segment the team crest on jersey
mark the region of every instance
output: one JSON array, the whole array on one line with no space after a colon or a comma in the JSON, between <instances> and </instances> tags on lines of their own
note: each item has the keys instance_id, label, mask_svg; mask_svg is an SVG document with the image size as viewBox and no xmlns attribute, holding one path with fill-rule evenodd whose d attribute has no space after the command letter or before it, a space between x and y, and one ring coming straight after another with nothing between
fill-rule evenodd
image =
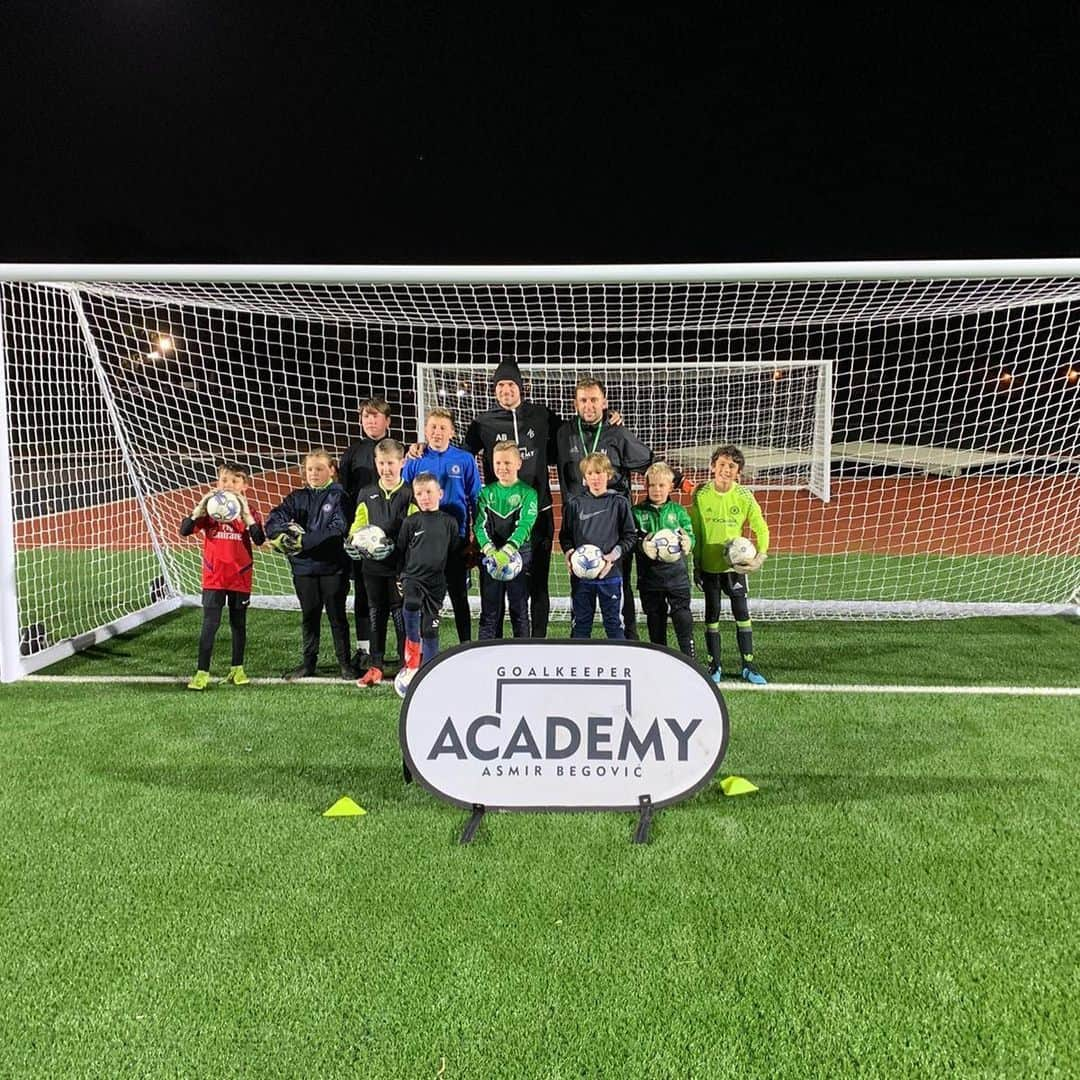
<instances>
[{"instance_id":1,"label":"team crest on jersey","mask_svg":"<svg viewBox=\"0 0 1080 1080\"><path fill-rule=\"evenodd\" d=\"M509 502L511 506L518 506L521 500L519 495L515 494L510 497Z\"/></svg>"},{"instance_id":2,"label":"team crest on jersey","mask_svg":"<svg viewBox=\"0 0 1080 1080\"><path fill-rule=\"evenodd\" d=\"M457 476L461 474L461 467L458 465L452 465L449 470L451 475Z\"/></svg>"}]
</instances>

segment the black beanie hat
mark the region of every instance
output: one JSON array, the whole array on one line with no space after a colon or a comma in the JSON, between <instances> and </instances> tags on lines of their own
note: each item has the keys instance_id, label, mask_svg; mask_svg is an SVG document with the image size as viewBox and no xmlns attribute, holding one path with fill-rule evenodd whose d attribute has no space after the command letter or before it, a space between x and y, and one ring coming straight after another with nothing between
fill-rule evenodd
<instances>
[{"instance_id":1,"label":"black beanie hat","mask_svg":"<svg viewBox=\"0 0 1080 1080\"><path fill-rule=\"evenodd\" d=\"M512 381L517 384L519 390L524 398L524 391L521 373L516 361L511 359L502 361L495 370L492 387L494 388L500 381Z\"/></svg>"}]
</instances>

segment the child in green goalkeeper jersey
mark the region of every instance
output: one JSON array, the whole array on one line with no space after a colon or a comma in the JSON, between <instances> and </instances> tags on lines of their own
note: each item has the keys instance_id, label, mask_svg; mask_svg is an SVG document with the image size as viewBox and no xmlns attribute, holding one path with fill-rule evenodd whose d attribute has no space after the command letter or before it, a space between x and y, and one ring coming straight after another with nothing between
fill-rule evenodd
<instances>
[{"instance_id":1,"label":"child in green goalkeeper jersey","mask_svg":"<svg viewBox=\"0 0 1080 1080\"><path fill-rule=\"evenodd\" d=\"M522 461L520 451L514 443L500 442L493 448L492 459L495 481L486 485L478 495L475 528L476 539L484 556L484 571L480 579L481 607L479 639L493 639L500 634L505 598L508 604L514 638L528 637L530 632L527 607L529 592L527 572L531 554L529 539L538 515L538 498L536 490L518 479ZM509 580L499 580L516 553L521 557L522 565L517 575Z\"/></svg>"},{"instance_id":2,"label":"child in green goalkeeper jersey","mask_svg":"<svg viewBox=\"0 0 1080 1080\"><path fill-rule=\"evenodd\" d=\"M636 553L639 591L646 618L650 643L667 645L667 620L669 611L681 652L692 658L695 656L692 615L690 610L691 594L686 558L693 548L693 531L691 519L686 509L671 498L674 479L673 471L665 462L655 462L645 471L646 497L632 508L639 537ZM679 540L682 556L673 562L664 561L648 543L656 532L663 529L674 531Z\"/></svg>"},{"instance_id":3,"label":"child in green goalkeeper jersey","mask_svg":"<svg viewBox=\"0 0 1080 1080\"><path fill-rule=\"evenodd\" d=\"M729 597L736 626L737 643L741 656L740 677L754 685L763 685L767 682L755 665L746 576L760 569L765 560L769 542L769 530L756 499L750 490L738 483L746 459L738 448L730 444L718 447L711 456L712 480L702 484L694 491L690 512L695 536L694 557L694 577L705 593L705 638L710 658L710 676L717 684L722 677L719 623L722 593ZM731 564L726 545L742 534L747 523L754 534L758 554L748 562Z\"/></svg>"}]
</instances>

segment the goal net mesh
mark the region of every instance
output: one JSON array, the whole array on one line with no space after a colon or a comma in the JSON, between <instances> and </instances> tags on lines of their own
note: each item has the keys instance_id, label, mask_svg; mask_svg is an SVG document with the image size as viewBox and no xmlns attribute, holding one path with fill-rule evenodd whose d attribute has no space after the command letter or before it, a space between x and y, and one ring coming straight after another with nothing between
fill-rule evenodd
<instances>
[{"instance_id":1,"label":"goal net mesh","mask_svg":"<svg viewBox=\"0 0 1080 1080\"><path fill-rule=\"evenodd\" d=\"M773 534L769 562L751 582L755 618L917 618L1015 612L1050 613L1075 608L1080 590L1080 361L1080 280L1071 278L846 280L569 284L94 283L3 284L3 350L20 632L25 652L79 636L164 601L199 597L201 568L198 541L178 537L177 523L214 479L216 461L234 458L252 469L252 502L264 514L300 482L299 456L313 446L340 454L360 434L357 403L368 396L386 396L395 410L391 434L412 442L425 407L450 406L462 435L471 417L495 405L491 377L499 360L514 357L524 372L527 397L573 417L573 386L579 374L599 375L628 428L695 483L708 479L710 450L723 441L743 446L749 463L743 481L755 490ZM274 553L256 554L255 604L294 605L287 563ZM556 557L552 596L567 597L565 571Z\"/></svg>"}]
</instances>

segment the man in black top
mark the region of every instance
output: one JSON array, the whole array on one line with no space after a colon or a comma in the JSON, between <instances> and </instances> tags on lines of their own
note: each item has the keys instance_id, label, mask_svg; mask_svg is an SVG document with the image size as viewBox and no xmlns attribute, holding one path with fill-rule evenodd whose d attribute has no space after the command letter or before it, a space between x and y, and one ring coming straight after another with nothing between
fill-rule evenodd
<instances>
[{"instance_id":1,"label":"man in black top","mask_svg":"<svg viewBox=\"0 0 1080 1080\"><path fill-rule=\"evenodd\" d=\"M549 461L553 461L556 432L563 421L547 406L524 401L521 373L515 360L505 360L496 368L493 383L498 406L473 419L466 433L464 444L471 453L482 454L484 481L490 484L495 478L492 454L497 445L507 443L518 446L521 457L520 480L536 490L538 497L538 516L530 538L532 554L528 575L531 637L545 638L550 612L550 601L548 580L554 532L554 522L549 475Z\"/></svg>"},{"instance_id":2,"label":"man in black top","mask_svg":"<svg viewBox=\"0 0 1080 1080\"><path fill-rule=\"evenodd\" d=\"M619 493L631 501L630 477L633 471L642 472L653 462L654 453L620 424L615 425L607 414L607 401L603 383L596 377L584 376L578 380L575 390L575 418L563 424L557 433L556 454L564 508L575 497L586 491L581 472L581 462L591 453L605 454L615 470L608 490ZM626 639L638 639L632 582L633 549L623 552L621 569L623 594L622 614Z\"/></svg>"}]
</instances>

